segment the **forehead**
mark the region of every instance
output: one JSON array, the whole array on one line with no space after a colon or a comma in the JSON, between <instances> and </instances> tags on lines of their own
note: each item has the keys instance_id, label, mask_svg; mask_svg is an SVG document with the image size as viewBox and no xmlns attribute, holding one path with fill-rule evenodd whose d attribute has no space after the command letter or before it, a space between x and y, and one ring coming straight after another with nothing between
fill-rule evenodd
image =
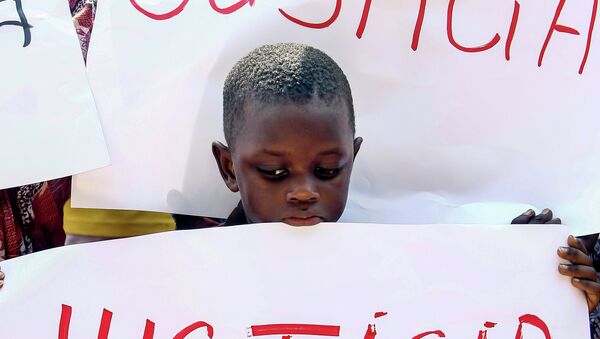
<instances>
[{"instance_id":1,"label":"forehead","mask_svg":"<svg viewBox=\"0 0 600 339\"><path fill-rule=\"evenodd\" d=\"M352 147L353 134L350 126L348 109L343 100L337 99L330 103L325 103L317 98L305 104L297 104L292 102L271 104L262 103L255 100L249 100L244 107L244 115L241 127L236 138L236 148L261 148L278 149L284 152L286 148L294 148L313 149L317 147L330 147L345 148Z\"/></svg>"}]
</instances>

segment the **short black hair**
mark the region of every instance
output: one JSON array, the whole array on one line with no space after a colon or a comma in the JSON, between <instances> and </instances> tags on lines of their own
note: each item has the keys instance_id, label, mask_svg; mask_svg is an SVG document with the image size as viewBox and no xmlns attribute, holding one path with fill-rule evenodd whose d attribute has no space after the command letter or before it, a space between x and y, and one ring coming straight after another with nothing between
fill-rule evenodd
<instances>
[{"instance_id":1,"label":"short black hair","mask_svg":"<svg viewBox=\"0 0 600 339\"><path fill-rule=\"evenodd\" d=\"M309 103L313 98L317 98L328 104L340 99L344 101L348 109L349 121L353 135L355 131L355 123L353 103L349 82L341 69L333 59L320 50L306 45L295 43L280 43L265 45L255 49L236 63L229 73L225 81L223 91L223 123L225 138L230 148L234 146L235 138L243 122L244 106L251 99L264 104L277 104L290 102L301 105Z\"/></svg>"}]
</instances>

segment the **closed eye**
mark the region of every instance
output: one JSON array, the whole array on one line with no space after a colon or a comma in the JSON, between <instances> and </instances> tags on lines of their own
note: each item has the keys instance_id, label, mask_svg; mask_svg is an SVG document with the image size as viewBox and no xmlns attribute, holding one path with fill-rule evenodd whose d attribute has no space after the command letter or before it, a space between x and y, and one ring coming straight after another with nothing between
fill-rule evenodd
<instances>
[{"instance_id":1,"label":"closed eye","mask_svg":"<svg viewBox=\"0 0 600 339\"><path fill-rule=\"evenodd\" d=\"M286 176L289 172L287 169L283 169L283 168L279 169L275 169L271 170L272 169L266 169L258 167L257 166L256 170L268 179L280 179Z\"/></svg>"},{"instance_id":2,"label":"closed eye","mask_svg":"<svg viewBox=\"0 0 600 339\"><path fill-rule=\"evenodd\" d=\"M342 168L330 168L316 167L314 171L316 177L320 178L325 180L334 178L335 177L340 173L341 169Z\"/></svg>"}]
</instances>

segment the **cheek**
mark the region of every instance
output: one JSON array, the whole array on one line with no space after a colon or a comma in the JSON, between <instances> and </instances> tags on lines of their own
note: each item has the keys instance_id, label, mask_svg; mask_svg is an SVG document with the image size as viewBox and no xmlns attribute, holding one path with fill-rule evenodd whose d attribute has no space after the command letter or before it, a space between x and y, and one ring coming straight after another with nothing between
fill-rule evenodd
<instances>
[{"instance_id":1,"label":"cheek","mask_svg":"<svg viewBox=\"0 0 600 339\"><path fill-rule=\"evenodd\" d=\"M321 203L325 205L328 209L332 215L337 215L337 219L341 215L345 207L346 202L348 193L349 185L349 176L344 176L333 180L324 182L320 189L321 199Z\"/></svg>"},{"instance_id":2,"label":"cheek","mask_svg":"<svg viewBox=\"0 0 600 339\"><path fill-rule=\"evenodd\" d=\"M282 209L281 205L285 205L285 195L283 186L263 179L260 175L252 173L245 176L240 184L240 195L248 218L253 222L268 222L279 221L280 218L279 213Z\"/></svg>"}]
</instances>

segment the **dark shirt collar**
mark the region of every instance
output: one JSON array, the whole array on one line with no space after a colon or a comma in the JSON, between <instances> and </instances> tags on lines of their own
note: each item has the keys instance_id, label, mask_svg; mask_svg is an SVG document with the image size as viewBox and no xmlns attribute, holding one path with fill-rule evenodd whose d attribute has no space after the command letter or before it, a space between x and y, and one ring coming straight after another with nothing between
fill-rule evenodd
<instances>
[{"instance_id":1,"label":"dark shirt collar","mask_svg":"<svg viewBox=\"0 0 600 339\"><path fill-rule=\"evenodd\" d=\"M245 212L242 205L241 201L240 201L237 206L231 213L228 217L224 224L222 224L222 226L226 226L239 225L248 224L248 223Z\"/></svg>"}]
</instances>

